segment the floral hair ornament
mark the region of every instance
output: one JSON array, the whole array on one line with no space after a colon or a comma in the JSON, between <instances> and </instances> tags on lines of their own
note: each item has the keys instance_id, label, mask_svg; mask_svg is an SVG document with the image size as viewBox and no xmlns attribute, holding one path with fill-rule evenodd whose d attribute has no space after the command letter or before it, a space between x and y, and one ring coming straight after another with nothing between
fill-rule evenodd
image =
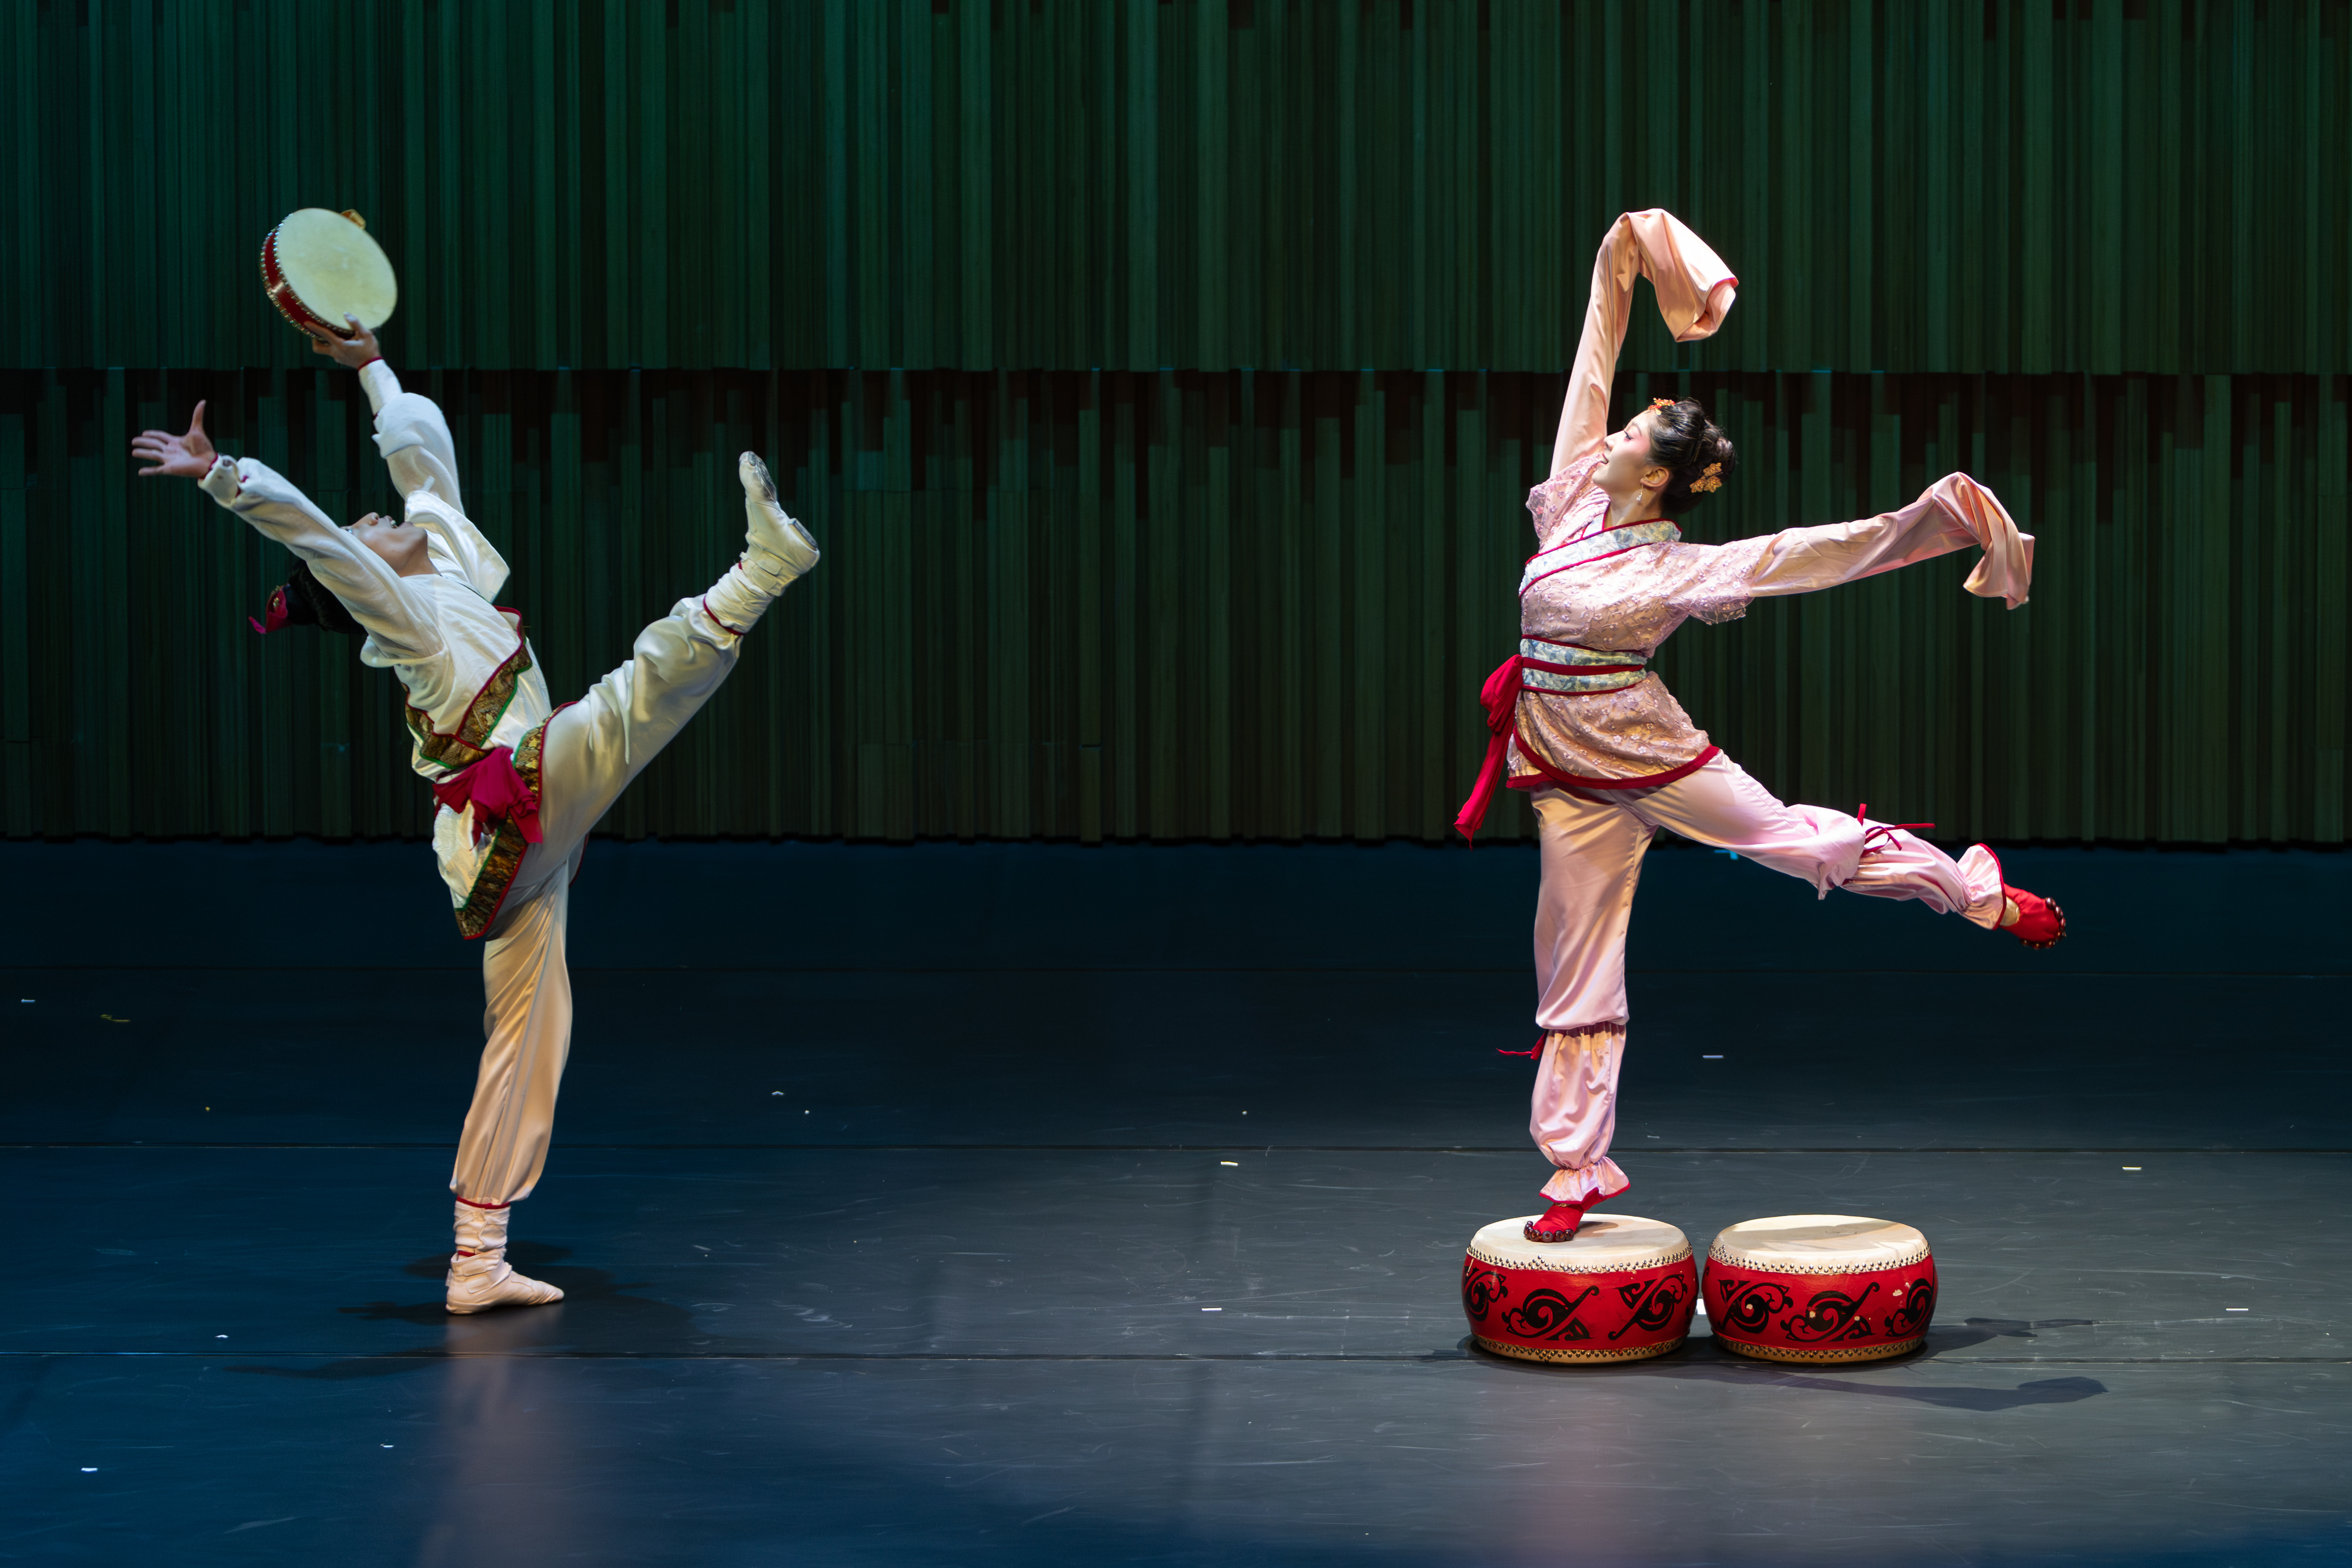
<instances>
[{"instance_id":1,"label":"floral hair ornament","mask_svg":"<svg viewBox=\"0 0 2352 1568\"><path fill-rule=\"evenodd\" d=\"M1700 477L1692 481L1688 488L1694 493L1711 493L1720 489L1723 482L1720 474L1722 465L1719 462L1707 465Z\"/></svg>"},{"instance_id":2,"label":"floral hair ornament","mask_svg":"<svg viewBox=\"0 0 2352 1568\"><path fill-rule=\"evenodd\" d=\"M1677 400L1664 397L1658 397L1652 400L1649 406L1652 411L1673 406Z\"/></svg>"}]
</instances>

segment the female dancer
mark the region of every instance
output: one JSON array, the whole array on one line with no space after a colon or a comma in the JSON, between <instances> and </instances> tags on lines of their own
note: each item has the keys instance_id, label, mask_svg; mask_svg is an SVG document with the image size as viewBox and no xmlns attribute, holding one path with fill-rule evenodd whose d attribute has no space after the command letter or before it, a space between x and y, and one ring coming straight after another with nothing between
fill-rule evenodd
<instances>
[{"instance_id":1,"label":"female dancer","mask_svg":"<svg viewBox=\"0 0 2352 1568\"><path fill-rule=\"evenodd\" d=\"M298 557L290 582L272 595L267 631L306 621L362 634L362 662L393 670L407 691L414 768L434 785L436 851L463 936L484 939L487 1042L450 1184L456 1197L456 1248L446 1284L450 1312L558 1301L562 1290L515 1272L505 1260L509 1207L531 1192L544 1165L571 1032L572 1005L565 954L569 889L590 832L627 784L704 704L737 663L739 643L772 601L819 560L814 540L781 507L766 467L750 452L738 460L748 526L743 556L704 596L684 599L637 635L631 656L575 703L554 709L516 612L494 606L507 564L463 512L453 441L439 409L424 396L403 392L371 334L353 321L349 340L314 331L317 350L359 371L376 416L377 444L406 506L403 519L366 517L340 528L283 478L259 463L218 455L204 433L201 403L184 435L148 430L131 444L145 474L196 477L207 495Z\"/></svg>"},{"instance_id":2,"label":"female dancer","mask_svg":"<svg viewBox=\"0 0 2352 1568\"><path fill-rule=\"evenodd\" d=\"M1643 855L1660 827L1814 883L1877 897L1913 900L2045 948L2064 934L2058 906L2003 882L1996 856L1978 844L1957 862L1905 829L1812 806L1783 804L1712 745L1644 664L1687 616L1714 624L1743 615L1750 599L1824 589L1977 545L1985 552L1965 588L2016 607L2027 599L2032 549L1991 494L1964 475L1948 476L1903 509L1864 520L1792 529L1719 546L1688 545L1670 520L1720 487L1737 462L1731 444L1696 401L1659 399L1612 435L1606 427L1611 384L1636 276L1648 277L1677 341L1699 340L1717 330L1734 301L1737 278L1691 230L1660 209L1621 216L1601 244L1548 479L1528 495L1539 549L1523 572L1521 651L1491 675L1483 693L1493 738L1481 777L1456 825L1474 834L1499 782L1528 791L1538 819L1541 883L1534 932L1541 1040L1530 1132L1556 1170L1541 1191L1551 1207L1525 1228L1534 1241L1570 1240L1588 1207L1627 1190L1631 1183L1609 1155L1627 1017L1622 946Z\"/></svg>"}]
</instances>

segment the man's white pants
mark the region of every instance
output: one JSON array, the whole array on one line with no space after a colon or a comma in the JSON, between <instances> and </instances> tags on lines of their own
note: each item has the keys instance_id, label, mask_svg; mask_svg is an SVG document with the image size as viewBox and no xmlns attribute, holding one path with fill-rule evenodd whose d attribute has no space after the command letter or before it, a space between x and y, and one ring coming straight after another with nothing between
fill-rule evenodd
<instances>
[{"instance_id":1,"label":"man's white pants","mask_svg":"<svg viewBox=\"0 0 2352 1568\"><path fill-rule=\"evenodd\" d=\"M712 619L698 599L686 599L638 634L630 658L549 722L542 755L540 821L543 839L524 855L500 914L485 936L486 1037L475 1095L462 1133L450 1187L457 1197L476 1205L497 1206L527 1197L542 1171L571 1034L572 1009L565 951L569 888L589 833L628 784L700 708L736 664L740 638Z\"/></svg>"},{"instance_id":2,"label":"man's white pants","mask_svg":"<svg viewBox=\"0 0 2352 1568\"><path fill-rule=\"evenodd\" d=\"M1957 862L1911 833L1815 806L1783 804L1721 753L1673 784L1625 790L1538 789L1530 800L1538 816L1541 882L1533 937L1539 993L1537 1022L1545 1034L1532 1098L1530 1134L1557 1170L1542 1190L1547 1198L1573 1201L1613 1194L1630 1184L1608 1154L1614 1132L1616 1090L1625 1039L1624 942L1643 858L1660 827L1810 882L1822 897L1833 888L1876 897L1916 900L1989 929L1998 925L2004 908L1998 862L1980 845Z\"/></svg>"}]
</instances>

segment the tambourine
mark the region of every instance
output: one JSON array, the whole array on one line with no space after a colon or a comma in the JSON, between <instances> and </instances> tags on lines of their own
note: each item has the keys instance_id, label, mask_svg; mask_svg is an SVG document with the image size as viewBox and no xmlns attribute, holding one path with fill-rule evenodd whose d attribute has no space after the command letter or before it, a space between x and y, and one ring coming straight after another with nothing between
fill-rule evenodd
<instances>
[{"instance_id":1,"label":"tambourine","mask_svg":"<svg viewBox=\"0 0 2352 1568\"><path fill-rule=\"evenodd\" d=\"M364 219L357 212L305 208L289 214L265 239L259 260L267 296L282 316L299 329L321 327L341 338L350 333L347 315L373 331L394 313L398 293L394 271L381 246L365 232Z\"/></svg>"}]
</instances>

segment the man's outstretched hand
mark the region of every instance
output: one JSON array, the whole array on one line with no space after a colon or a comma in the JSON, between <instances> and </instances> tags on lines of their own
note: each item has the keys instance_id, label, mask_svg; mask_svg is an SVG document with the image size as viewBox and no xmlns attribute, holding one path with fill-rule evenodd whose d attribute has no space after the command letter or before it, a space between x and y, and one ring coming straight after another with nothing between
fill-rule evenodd
<instances>
[{"instance_id":1,"label":"man's outstretched hand","mask_svg":"<svg viewBox=\"0 0 2352 1568\"><path fill-rule=\"evenodd\" d=\"M163 476L200 478L211 469L218 455L204 430L205 402L201 402L194 408L190 427L184 434L175 435L154 429L145 430L131 443L133 457L152 465L139 469L139 476Z\"/></svg>"},{"instance_id":2,"label":"man's outstretched hand","mask_svg":"<svg viewBox=\"0 0 2352 1568\"><path fill-rule=\"evenodd\" d=\"M344 319L352 335L345 337L323 327L308 327L304 329L314 340L312 352L331 357L336 362L356 370L383 355L373 330L360 324L356 318L347 315Z\"/></svg>"}]
</instances>

